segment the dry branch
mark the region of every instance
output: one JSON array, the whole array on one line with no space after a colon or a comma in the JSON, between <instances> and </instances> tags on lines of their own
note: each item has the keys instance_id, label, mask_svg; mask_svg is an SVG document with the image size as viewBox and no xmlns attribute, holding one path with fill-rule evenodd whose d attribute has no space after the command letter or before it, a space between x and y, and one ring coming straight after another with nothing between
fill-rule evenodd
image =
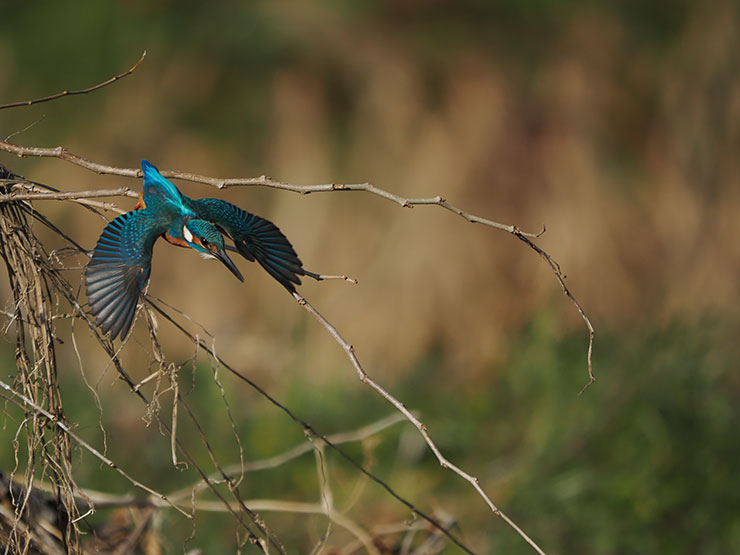
<instances>
[{"instance_id":1,"label":"dry branch","mask_svg":"<svg viewBox=\"0 0 740 555\"><path fill-rule=\"evenodd\" d=\"M332 183L313 185L297 185L274 180L266 176L255 178L216 178L178 171L161 171L165 177L180 179L192 182L206 184L219 188L238 186L262 186L304 194L319 192L352 191L362 191L379 196L407 208L426 205L439 206L460 216L471 223L477 223L512 234L522 241L544 259L553 273L566 296L576 308L586 327L589 335L587 354L587 368L588 380L579 394L596 381L592 365L592 355L595 332L588 316L565 283L565 277L556 261L543 249L532 241L545 232L545 226L539 233L530 233L520 230L517 226L504 224L471 214L451 204L440 196L421 198L406 198L377 187L371 183L345 184ZM100 174L116 175L128 177L142 177L140 169L120 168L94 162L68 151L62 147L48 148L19 146L5 141L0 141L0 149L21 157L46 157L59 158Z\"/></svg>"},{"instance_id":2,"label":"dry branch","mask_svg":"<svg viewBox=\"0 0 740 555\"><path fill-rule=\"evenodd\" d=\"M0 203L31 200L73 200L105 197L124 196L137 198L138 194L126 186L116 189L61 192L34 192L24 193L16 192L5 194L0 194Z\"/></svg>"},{"instance_id":3,"label":"dry branch","mask_svg":"<svg viewBox=\"0 0 740 555\"><path fill-rule=\"evenodd\" d=\"M544 551L519 527L496 506L480 485L478 478L467 473L449 461L441 452L429 434L426 425L410 411L398 400L375 381L363 368L355 353L354 349L339 333L333 325L299 294L293 292L293 296L303 308L307 310L330 334L342 348L358 375L361 382L369 386L389 402L411 422L418 430L442 467L450 470L470 483L487 504L493 513L505 520L517 533L539 553L544 555Z\"/></svg>"},{"instance_id":4,"label":"dry branch","mask_svg":"<svg viewBox=\"0 0 740 555\"><path fill-rule=\"evenodd\" d=\"M114 76L94 86L79 90L72 91L66 90L56 94L32 100L26 100L0 105L0 110L4 109L31 105L51 101L67 96L86 94L102 88L115 82L133 73L144 59L146 55L145 50L138 61L130 69L123 73Z\"/></svg>"}]
</instances>

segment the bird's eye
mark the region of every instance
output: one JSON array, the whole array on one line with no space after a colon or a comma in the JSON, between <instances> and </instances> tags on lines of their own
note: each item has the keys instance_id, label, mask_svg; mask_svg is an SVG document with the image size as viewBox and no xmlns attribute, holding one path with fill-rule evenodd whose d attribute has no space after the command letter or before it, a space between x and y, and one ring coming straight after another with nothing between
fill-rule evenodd
<instances>
[{"instance_id":1,"label":"bird's eye","mask_svg":"<svg viewBox=\"0 0 740 555\"><path fill-rule=\"evenodd\" d=\"M206 247L210 244L208 242L204 237L203 239L201 239L202 244L205 248Z\"/></svg>"}]
</instances>

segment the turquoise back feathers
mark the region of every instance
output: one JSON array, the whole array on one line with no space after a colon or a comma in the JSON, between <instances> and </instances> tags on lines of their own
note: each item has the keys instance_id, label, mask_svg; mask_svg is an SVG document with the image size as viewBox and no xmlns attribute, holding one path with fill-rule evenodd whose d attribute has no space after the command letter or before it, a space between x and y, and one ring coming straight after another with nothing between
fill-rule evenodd
<instances>
[{"instance_id":1,"label":"turquoise back feathers","mask_svg":"<svg viewBox=\"0 0 740 555\"><path fill-rule=\"evenodd\" d=\"M172 182L163 177L155 166L146 160L142 160L141 163L142 172L144 177L143 198L146 204L162 202L176 210L187 210L183 202L181 193Z\"/></svg>"}]
</instances>

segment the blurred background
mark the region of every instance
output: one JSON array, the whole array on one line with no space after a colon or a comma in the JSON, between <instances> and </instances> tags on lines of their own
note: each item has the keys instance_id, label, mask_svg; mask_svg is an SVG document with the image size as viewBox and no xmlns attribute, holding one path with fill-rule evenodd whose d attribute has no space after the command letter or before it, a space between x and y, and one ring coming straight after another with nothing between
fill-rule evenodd
<instances>
[{"instance_id":1,"label":"blurred background","mask_svg":"<svg viewBox=\"0 0 740 555\"><path fill-rule=\"evenodd\" d=\"M91 94L0 112L1 137L37 124L9 140L26 146L61 146L96 162L134 169L144 157L163 168L221 177L269 177L297 184L369 182L402 196L442 196L466 211L531 231L548 228L538 243L558 261L597 331L593 366L598 380L585 394L587 332L543 260L515 238L434 207L407 209L363 192L300 195L263 188L215 189L177 181L188 196L219 196L274 221L291 240L308 270L348 274L360 283L306 282L300 292L338 327L374 378L421 415L444 454L476 477L495 502L549 553L727 553L740 544L739 404L740 260L740 9L736 1L441 0L258 2L96 1L9 3L0 21L0 104L86 87L128 69L146 49L146 60L129 78ZM239 262L247 283L238 283L223 267L162 243L156 245L150 293L181 309L208 330L219 354L325 434L357 428L393 412L390 406L360 384L340 348L259 266ZM101 446L105 427L108 455L134 475L167 491L196 481L193 472L173 471L167 437L145 421L146 410L120 381L84 325L60 321L58 354L66 412L85 438ZM377 436L370 467L421 509L453 515L463 541L477 553L528 553L531 549L458 477L441 469L410 425L399 425ZM185 364L180 378L225 463L238 462L238 448L210 366L167 322L158 322L166 357ZM243 384L220 374L247 461L270 456L303 440L302 430ZM19 159L0 152L0 162L25 177L65 190L141 186L138 181L93 173L57 159ZM234 550L234 524L216 514L199 517L196 530L174 513L157 522L165 552L202 547L206 553ZM247 479L240 489L246 498L317 500L316 472L311 457ZM106 222L72 203L46 202L35 207L86 248L93 247ZM263 514L290 552L308 552L327 527L323 517ZM407 510L370 484L347 513L367 528L411 518ZM154 368L145 324L140 318L120 357L138 380ZM80 451L77 482L82 486L122 493L128 486ZM0 470L14 467L12 440L22 416L7 407L0 436ZM360 477L328 455L339 502L348 500ZM0 348L3 380L14 376L14 334L10 330ZM68 279L81 286L81 258L66 260ZM12 296L5 278L0 283L4 312L12 311ZM38 229L50 250L64 246L55 236ZM344 545L348 537L336 528L327 544ZM113 199L124 209L133 208L133 199ZM68 338L74 332L80 359Z\"/></svg>"}]
</instances>

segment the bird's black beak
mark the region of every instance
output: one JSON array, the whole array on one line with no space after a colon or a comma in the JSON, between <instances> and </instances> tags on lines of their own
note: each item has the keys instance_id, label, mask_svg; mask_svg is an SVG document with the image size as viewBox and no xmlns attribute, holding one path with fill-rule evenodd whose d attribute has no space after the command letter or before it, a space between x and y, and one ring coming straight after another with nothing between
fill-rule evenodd
<instances>
[{"instance_id":1,"label":"bird's black beak","mask_svg":"<svg viewBox=\"0 0 740 555\"><path fill-rule=\"evenodd\" d=\"M223 263L241 282L244 282L244 279L238 268L237 268L233 262L226 253L224 249L222 249L214 253L215 257Z\"/></svg>"}]
</instances>

